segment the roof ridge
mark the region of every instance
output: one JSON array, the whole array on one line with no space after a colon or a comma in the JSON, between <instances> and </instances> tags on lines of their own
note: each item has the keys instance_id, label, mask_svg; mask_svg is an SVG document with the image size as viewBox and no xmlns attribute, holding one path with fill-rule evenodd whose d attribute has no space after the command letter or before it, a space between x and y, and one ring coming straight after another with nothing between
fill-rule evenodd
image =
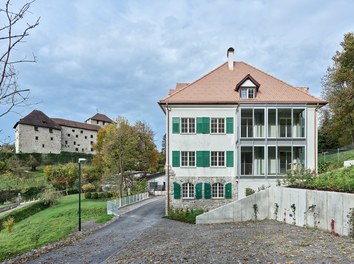
<instances>
[{"instance_id":1,"label":"roof ridge","mask_svg":"<svg viewBox=\"0 0 354 264\"><path fill-rule=\"evenodd\" d=\"M214 69L201 77L190 83L186 86L176 91L170 95L169 95L161 100L160 101L160 102L165 100L171 97L184 90L190 86L194 84L202 79L206 78L206 77L214 72L226 64L228 62L224 62L224 63Z\"/></svg>"},{"instance_id":2,"label":"roof ridge","mask_svg":"<svg viewBox=\"0 0 354 264\"><path fill-rule=\"evenodd\" d=\"M324 101L325 103L325 101L314 96L309 93L307 93L299 89L294 86L289 84L282 80L281 80L278 78L257 68L243 61L239 61L239 62L244 64L250 67L251 67L256 70L263 73L268 76L273 78L279 81L288 86L290 87L288 88L292 88L299 92L300 92L317 100Z\"/></svg>"}]
</instances>

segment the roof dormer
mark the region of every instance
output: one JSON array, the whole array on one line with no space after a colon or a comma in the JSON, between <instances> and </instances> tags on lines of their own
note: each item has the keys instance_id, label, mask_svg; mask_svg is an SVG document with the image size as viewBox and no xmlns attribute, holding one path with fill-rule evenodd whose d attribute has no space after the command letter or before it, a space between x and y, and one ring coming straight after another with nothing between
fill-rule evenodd
<instances>
[{"instance_id":1,"label":"roof dormer","mask_svg":"<svg viewBox=\"0 0 354 264\"><path fill-rule=\"evenodd\" d=\"M235 91L239 92L240 94L240 98L243 99L249 99L256 98L256 95L260 86L260 84L249 74L248 73L236 86Z\"/></svg>"}]
</instances>

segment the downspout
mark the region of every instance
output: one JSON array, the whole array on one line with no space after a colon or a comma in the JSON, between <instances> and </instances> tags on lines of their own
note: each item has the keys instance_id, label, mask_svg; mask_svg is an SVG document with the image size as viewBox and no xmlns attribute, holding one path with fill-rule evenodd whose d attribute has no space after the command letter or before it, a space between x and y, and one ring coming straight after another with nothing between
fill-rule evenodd
<instances>
[{"instance_id":1,"label":"downspout","mask_svg":"<svg viewBox=\"0 0 354 264\"><path fill-rule=\"evenodd\" d=\"M314 154L314 174L316 177L317 173L317 157L318 153L317 148L317 117L317 111L320 107L318 102L317 105L315 109L314 118L314 151L315 149Z\"/></svg>"},{"instance_id":2,"label":"downspout","mask_svg":"<svg viewBox=\"0 0 354 264\"><path fill-rule=\"evenodd\" d=\"M166 141L167 148L166 149L166 161L167 169L166 167L167 185L167 196L165 214L167 215L169 214L170 204L170 172L169 153L170 149L169 144L169 126L170 128L169 121L169 114L170 110L168 107L168 103L166 103L167 122Z\"/></svg>"}]
</instances>

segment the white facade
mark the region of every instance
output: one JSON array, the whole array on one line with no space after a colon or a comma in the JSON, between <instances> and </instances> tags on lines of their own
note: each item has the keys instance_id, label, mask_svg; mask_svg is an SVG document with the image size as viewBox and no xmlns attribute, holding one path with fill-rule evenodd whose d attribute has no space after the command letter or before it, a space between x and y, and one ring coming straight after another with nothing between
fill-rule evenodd
<instances>
[{"instance_id":1,"label":"white facade","mask_svg":"<svg viewBox=\"0 0 354 264\"><path fill-rule=\"evenodd\" d=\"M40 127L23 124L17 124L15 132L16 142L15 140L16 153L46 153L44 154L52 153L57 154L61 152L61 131L57 129L52 129L45 127Z\"/></svg>"},{"instance_id":2,"label":"white facade","mask_svg":"<svg viewBox=\"0 0 354 264\"><path fill-rule=\"evenodd\" d=\"M93 148L93 144L96 143L97 131L90 130L79 128L70 127L62 126L61 146L62 150L62 151L69 152L79 152L91 154L94 154L95 152Z\"/></svg>"}]
</instances>

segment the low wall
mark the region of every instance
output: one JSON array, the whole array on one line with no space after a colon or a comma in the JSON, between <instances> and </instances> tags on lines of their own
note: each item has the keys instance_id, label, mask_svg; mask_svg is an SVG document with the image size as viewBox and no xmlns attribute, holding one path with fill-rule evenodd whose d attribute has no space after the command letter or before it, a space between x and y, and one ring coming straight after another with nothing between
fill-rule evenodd
<instances>
[{"instance_id":1,"label":"low wall","mask_svg":"<svg viewBox=\"0 0 354 264\"><path fill-rule=\"evenodd\" d=\"M271 219L299 226L315 227L327 231L332 231L331 223L334 219L334 232L343 235L348 235L349 231L348 224L348 215L350 208L354 208L354 194L289 188L283 187L272 187L265 190L215 209L196 217L196 224L222 223L255 220L257 214L257 220ZM255 215L255 205L258 210Z\"/></svg>"}]
</instances>

